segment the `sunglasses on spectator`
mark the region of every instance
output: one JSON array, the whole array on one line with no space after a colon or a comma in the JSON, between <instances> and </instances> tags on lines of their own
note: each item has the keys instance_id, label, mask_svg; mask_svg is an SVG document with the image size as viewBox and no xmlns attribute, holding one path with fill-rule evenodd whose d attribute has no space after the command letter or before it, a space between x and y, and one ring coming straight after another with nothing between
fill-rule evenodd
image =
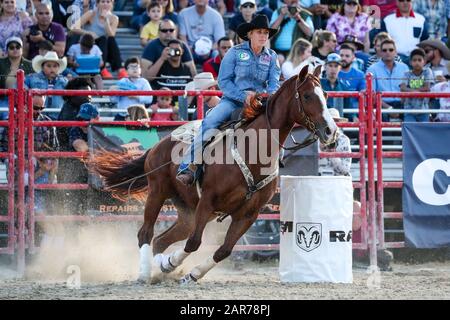
<instances>
[{"instance_id":1,"label":"sunglasses on spectator","mask_svg":"<svg viewBox=\"0 0 450 320\"><path fill-rule=\"evenodd\" d=\"M254 8L255 6L255 5L251 3L248 3L244 4L240 7L245 8Z\"/></svg>"},{"instance_id":2,"label":"sunglasses on spectator","mask_svg":"<svg viewBox=\"0 0 450 320\"><path fill-rule=\"evenodd\" d=\"M426 48L428 49L424 49L425 53L427 53L428 55L428 53L433 51L436 49L432 48Z\"/></svg>"},{"instance_id":3,"label":"sunglasses on spectator","mask_svg":"<svg viewBox=\"0 0 450 320\"><path fill-rule=\"evenodd\" d=\"M173 32L176 30L174 29L160 29L160 32L165 33L169 32Z\"/></svg>"},{"instance_id":4,"label":"sunglasses on spectator","mask_svg":"<svg viewBox=\"0 0 450 320\"><path fill-rule=\"evenodd\" d=\"M157 98L161 100L171 101L172 99L172 97L164 96L160 97Z\"/></svg>"},{"instance_id":5,"label":"sunglasses on spectator","mask_svg":"<svg viewBox=\"0 0 450 320\"><path fill-rule=\"evenodd\" d=\"M410 2L413 0L397 0L400 2L406 2L404 1L409 2Z\"/></svg>"},{"instance_id":6,"label":"sunglasses on spectator","mask_svg":"<svg viewBox=\"0 0 450 320\"><path fill-rule=\"evenodd\" d=\"M21 48L21 46L19 45L12 45L8 46L8 49L11 50L20 50Z\"/></svg>"},{"instance_id":7,"label":"sunglasses on spectator","mask_svg":"<svg viewBox=\"0 0 450 320\"><path fill-rule=\"evenodd\" d=\"M346 4L350 6L354 6L359 5L355 2L347 2Z\"/></svg>"},{"instance_id":8,"label":"sunglasses on spectator","mask_svg":"<svg viewBox=\"0 0 450 320\"><path fill-rule=\"evenodd\" d=\"M387 51L391 52L394 52L395 49L393 48L388 48L386 49L382 49L383 52L389 52Z\"/></svg>"},{"instance_id":9,"label":"sunglasses on spectator","mask_svg":"<svg viewBox=\"0 0 450 320\"><path fill-rule=\"evenodd\" d=\"M39 106L33 105L33 110L36 111L41 111L46 107L42 106Z\"/></svg>"},{"instance_id":10,"label":"sunglasses on spectator","mask_svg":"<svg viewBox=\"0 0 450 320\"><path fill-rule=\"evenodd\" d=\"M133 70L137 70L140 69L140 65L129 65L128 64L127 69Z\"/></svg>"}]
</instances>

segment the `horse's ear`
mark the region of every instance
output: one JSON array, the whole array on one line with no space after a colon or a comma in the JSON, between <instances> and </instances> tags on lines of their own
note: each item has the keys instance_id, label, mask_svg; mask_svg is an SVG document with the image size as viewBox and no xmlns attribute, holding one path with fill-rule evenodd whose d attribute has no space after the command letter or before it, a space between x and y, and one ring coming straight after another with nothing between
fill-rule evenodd
<instances>
[{"instance_id":1,"label":"horse's ear","mask_svg":"<svg viewBox=\"0 0 450 320\"><path fill-rule=\"evenodd\" d=\"M301 83L305 80L307 75L308 75L309 69L309 68L308 64L304 66L301 70L298 76L299 78L299 82Z\"/></svg>"},{"instance_id":2,"label":"horse's ear","mask_svg":"<svg viewBox=\"0 0 450 320\"><path fill-rule=\"evenodd\" d=\"M319 64L315 69L313 73L314 76L319 78L322 70L322 65Z\"/></svg>"}]
</instances>

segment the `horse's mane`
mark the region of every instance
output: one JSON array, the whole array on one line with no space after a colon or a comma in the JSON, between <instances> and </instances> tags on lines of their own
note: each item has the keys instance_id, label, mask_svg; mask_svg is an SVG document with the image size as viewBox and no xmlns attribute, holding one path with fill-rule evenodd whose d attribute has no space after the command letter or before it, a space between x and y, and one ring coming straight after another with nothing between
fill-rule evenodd
<instances>
[{"instance_id":1,"label":"horse's mane","mask_svg":"<svg viewBox=\"0 0 450 320\"><path fill-rule=\"evenodd\" d=\"M253 120L265 111L265 109L260 101L261 97L259 93L251 98L249 104L245 104L242 112L243 118L249 122ZM286 90L285 86L286 87L290 86L293 82L297 80L298 76L294 76L285 81L277 91L273 95L269 97L267 104L267 108L271 107L271 104ZM312 80L313 84L317 86L321 86L319 78L310 73L309 72L303 82L308 80Z\"/></svg>"},{"instance_id":2,"label":"horse's mane","mask_svg":"<svg viewBox=\"0 0 450 320\"><path fill-rule=\"evenodd\" d=\"M242 112L243 118L249 122L253 120L258 116L263 113L264 113L265 109L263 105L260 100L261 99L261 95L257 94L250 99L250 103L249 104L245 104ZM267 107L269 107L272 102L273 101L281 94L283 87L288 86L290 82L292 82L295 77L292 77L283 83L281 87L270 97L267 103Z\"/></svg>"}]
</instances>

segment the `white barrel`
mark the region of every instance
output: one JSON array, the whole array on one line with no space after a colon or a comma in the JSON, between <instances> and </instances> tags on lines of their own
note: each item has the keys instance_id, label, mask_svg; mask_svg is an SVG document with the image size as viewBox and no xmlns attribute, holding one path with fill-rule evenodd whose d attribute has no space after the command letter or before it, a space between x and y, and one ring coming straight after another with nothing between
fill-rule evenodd
<instances>
[{"instance_id":1,"label":"white barrel","mask_svg":"<svg viewBox=\"0 0 450 320\"><path fill-rule=\"evenodd\" d=\"M351 177L339 176L282 176L280 184L281 189L280 204L281 209L280 216L281 225L280 244L280 262L279 269L281 282L319 282L352 283L352 243L351 239L353 206L353 190Z\"/></svg>"}]
</instances>

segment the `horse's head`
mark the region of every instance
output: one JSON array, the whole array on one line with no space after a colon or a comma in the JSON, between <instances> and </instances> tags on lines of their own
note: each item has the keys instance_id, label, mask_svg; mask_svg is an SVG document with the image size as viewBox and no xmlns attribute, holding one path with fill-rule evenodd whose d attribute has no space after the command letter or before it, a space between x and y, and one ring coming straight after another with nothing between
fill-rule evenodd
<instances>
[{"instance_id":1,"label":"horse's head","mask_svg":"<svg viewBox=\"0 0 450 320\"><path fill-rule=\"evenodd\" d=\"M337 130L337 126L328 111L326 102L327 96L320 84L319 76L321 72L321 67L320 65L316 67L313 74L308 73L308 65L303 67L296 80L295 98L297 105L295 109L293 117L295 122L303 126L318 137L323 144L329 144L335 141Z\"/></svg>"}]
</instances>

